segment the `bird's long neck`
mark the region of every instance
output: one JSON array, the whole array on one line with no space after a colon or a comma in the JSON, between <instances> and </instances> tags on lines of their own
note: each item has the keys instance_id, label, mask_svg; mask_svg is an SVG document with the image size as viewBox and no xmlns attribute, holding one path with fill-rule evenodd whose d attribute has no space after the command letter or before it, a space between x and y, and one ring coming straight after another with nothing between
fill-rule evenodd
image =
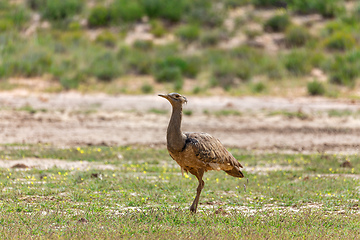
<instances>
[{"instance_id":1,"label":"bird's long neck","mask_svg":"<svg viewBox=\"0 0 360 240\"><path fill-rule=\"evenodd\" d=\"M168 148L173 149L171 150L181 151L183 148L185 144L185 136L182 134L181 129L182 111L182 107L181 105L179 106L173 106L172 114L170 120L167 131L167 144Z\"/></svg>"}]
</instances>

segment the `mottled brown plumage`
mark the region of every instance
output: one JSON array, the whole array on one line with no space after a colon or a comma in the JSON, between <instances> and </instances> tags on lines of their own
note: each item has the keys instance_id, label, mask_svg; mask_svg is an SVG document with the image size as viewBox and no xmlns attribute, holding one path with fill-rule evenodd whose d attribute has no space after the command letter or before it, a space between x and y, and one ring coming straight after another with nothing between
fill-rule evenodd
<instances>
[{"instance_id":1,"label":"mottled brown plumage","mask_svg":"<svg viewBox=\"0 0 360 240\"><path fill-rule=\"evenodd\" d=\"M219 140L206 133L181 133L182 105L187 102L187 99L183 96L177 93L171 93L166 95L160 94L158 95L165 98L171 103L173 109L167 131L167 148L171 157L180 165L182 171L189 172L195 176L199 182L197 189L197 194L193 203L190 208L190 211L196 212L200 194L204 186L204 182L202 179L204 172L211 170L222 170L234 177L243 178L244 176L240 169L242 166L222 144Z\"/></svg>"}]
</instances>

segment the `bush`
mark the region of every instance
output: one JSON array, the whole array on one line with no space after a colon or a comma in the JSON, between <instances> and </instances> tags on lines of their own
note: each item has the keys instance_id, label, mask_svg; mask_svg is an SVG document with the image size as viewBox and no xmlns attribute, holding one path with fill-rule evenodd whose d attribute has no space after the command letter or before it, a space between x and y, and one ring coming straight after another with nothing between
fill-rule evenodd
<instances>
[{"instance_id":1,"label":"bush","mask_svg":"<svg viewBox=\"0 0 360 240\"><path fill-rule=\"evenodd\" d=\"M360 3L358 3L355 7L353 14L354 16L357 20L360 20Z\"/></svg>"},{"instance_id":2,"label":"bush","mask_svg":"<svg viewBox=\"0 0 360 240\"><path fill-rule=\"evenodd\" d=\"M240 7L247 4L251 3L251 0L224 0L221 2L223 2L225 7L228 8L235 8Z\"/></svg>"},{"instance_id":3,"label":"bush","mask_svg":"<svg viewBox=\"0 0 360 240\"><path fill-rule=\"evenodd\" d=\"M147 83L143 85L142 84L141 91L144 93L152 93L153 91L153 86Z\"/></svg>"},{"instance_id":4,"label":"bush","mask_svg":"<svg viewBox=\"0 0 360 240\"><path fill-rule=\"evenodd\" d=\"M110 47L115 47L116 45L116 38L112 33L108 31L104 31L96 37L95 42L102 44L105 46Z\"/></svg>"},{"instance_id":5,"label":"bush","mask_svg":"<svg viewBox=\"0 0 360 240\"><path fill-rule=\"evenodd\" d=\"M67 90L72 89L74 89L78 88L79 84L79 80L75 77L71 77L65 76L60 78L60 83L63 88Z\"/></svg>"},{"instance_id":6,"label":"bush","mask_svg":"<svg viewBox=\"0 0 360 240\"><path fill-rule=\"evenodd\" d=\"M115 0L112 4L110 8L111 10L111 16L113 20L114 21L118 21L131 22L140 20L144 15L145 13L144 9L140 3L138 1L134 0L128 1L130 0Z\"/></svg>"},{"instance_id":7,"label":"bush","mask_svg":"<svg viewBox=\"0 0 360 240\"><path fill-rule=\"evenodd\" d=\"M309 62L309 56L306 52L302 51L293 51L284 56L284 65L288 72L296 76L301 76L309 73L312 67Z\"/></svg>"},{"instance_id":8,"label":"bush","mask_svg":"<svg viewBox=\"0 0 360 240\"><path fill-rule=\"evenodd\" d=\"M57 79L61 79L65 77L65 76L69 76L69 74L77 70L77 63L76 61L68 60L63 60L58 63L52 65L50 69L50 73Z\"/></svg>"},{"instance_id":9,"label":"bush","mask_svg":"<svg viewBox=\"0 0 360 240\"><path fill-rule=\"evenodd\" d=\"M184 59L186 63L185 67L186 68L182 70L182 73L187 77L191 78L195 78L198 74L200 71L202 63L202 61L201 57L193 56L189 56Z\"/></svg>"},{"instance_id":10,"label":"bush","mask_svg":"<svg viewBox=\"0 0 360 240\"><path fill-rule=\"evenodd\" d=\"M291 22L289 17L288 14L284 13L286 14L279 14L272 17L265 22L264 26L264 30L270 32L282 32L289 26Z\"/></svg>"},{"instance_id":11,"label":"bush","mask_svg":"<svg viewBox=\"0 0 360 240\"><path fill-rule=\"evenodd\" d=\"M215 4L214 3L213 1L203 0L194 0L187 6L186 13L186 18L188 22L192 22L208 27L212 28L216 27L220 27L223 23L226 13L225 9L219 8L219 6Z\"/></svg>"},{"instance_id":12,"label":"bush","mask_svg":"<svg viewBox=\"0 0 360 240\"><path fill-rule=\"evenodd\" d=\"M22 55L21 58L18 59L11 62L9 68L10 68L10 72L14 75L20 75L25 77L29 77L40 76L47 71L50 67L52 63L52 59L50 55L44 51L40 50L30 50Z\"/></svg>"},{"instance_id":13,"label":"bush","mask_svg":"<svg viewBox=\"0 0 360 240\"><path fill-rule=\"evenodd\" d=\"M328 50L338 50L342 51L349 50L355 47L356 43L356 41L354 37L349 33L339 32L337 32L325 40L324 44L325 46Z\"/></svg>"},{"instance_id":14,"label":"bush","mask_svg":"<svg viewBox=\"0 0 360 240\"><path fill-rule=\"evenodd\" d=\"M226 39L226 35L222 32L219 30L213 30L211 31L205 31L201 33L200 40L200 44L204 47L210 47L215 46L222 40Z\"/></svg>"},{"instance_id":15,"label":"bush","mask_svg":"<svg viewBox=\"0 0 360 240\"><path fill-rule=\"evenodd\" d=\"M32 9L35 10L39 10L41 7L45 6L47 0L26 0L27 6L28 6Z\"/></svg>"},{"instance_id":16,"label":"bush","mask_svg":"<svg viewBox=\"0 0 360 240\"><path fill-rule=\"evenodd\" d=\"M281 7L285 8L288 6L286 5L290 3L293 1L277 0L252 0L252 3L257 7Z\"/></svg>"},{"instance_id":17,"label":"bush","mask_svg":"<svg viewBox=\"0 0 360 240\"><path fill-rule=\"evenodd\" d=\"M88 25L91 27L98 27L107 26L110 24L111 20L111 15L109 9L108 9L105 7L101 6L97 6L97 7L92 8L90 14L88 18Z\"/></svg>"},{"instance_id":18,"label":"bush","mask_svg":"<svg viewBox=\"0 0 360 240\"><path fill-rule=\"evenodd\" d=\"M151 28L150 32L156 37L161 37L165 35L166 31L166 30L162 21L160 20L153 20L150 22Z\"/></svg>"},{"instance_id":19,"label":"bush","mask_svg":"<svg viewBox=\"0 0 360 240\"><path fill-rule=\"evenodd\" d=\"M336 56L330 67L330 82L336 84L343 85L351 87L354 87L356 78L359 77L360 73L360 52L356 52L351 54L343 56Z\"/></svg>"},{"instance_id":20,"label":"bush","mask_svg":"<svg viewBox=\"0 0 360 240\"><path fill-rule=\"evenodd\" d=\"M225 60L219 64L215 65L213 71L213 75L214 77L212 85L219 85L223 87L224 89L228 89L232 86L234 86L237 82L239 80L245 81L250 79L252 75L252 73L250 65L244 61L236 61L228 59L229 60Z\"/></svg>"},{"instance_id":21,"label":"bush","mask_svg":"<svg viewBox=\"0 0 360 240\"><path fill-rule=\"evenodd\" d=\"M146 14L151 18L162 18L173 22L177 22L181 20L181 18L184 14L185 7L186 5L186 1L184 0L165 0L167 1L159 0L141 0L141 2L144 8Z\"/></svg>"},{"instance_id":22,"label":"bush","mask_svg":"<svg viewBox=\"0 0 360 240\"><path fill-rule=\"evenodd\" d=\"M196 25L181 25L176 31L176 36L181 40L185 42L192 42L198 39L198 38L200 34L200 28Z\"/></svg>"},{"instance_id":23,"label":"bush","mask_svg":"<svg viewBox=\"0 0 360 240\"><path fill-rule=\"evenodd\" d=\"M115 56L110 53L105 53L101 55L97 56L90 66L89 73L94 76L100 80L106 81L110 81L117 77L121 75L121 73L120 66L116 60Z\"/></svg>"},{"instance_id":24,"label":"bush","mask_svg":"<svg viewBox=\"0 0 360 240\"><path fill-rule=\"evenodd\" d=\"M49 20L57 21L66 19L78 13L82 10L83 6L83 1L79 0L46 0L44 7L42 9L42 17Z\"/></svg>"},{"instance_id":25,"label":"bush","mask_svg":"<svg viewBox=\"0 0 360 240\"><path fill-rule=\"evenodd\" d=\"M260 93L262 92L266 89L266 85L262 82L257 82L259 83L252 84L251 87L251 91L254 93Z\"/></svg>"},{"instance_id":26,"label":"bush","mask_svg":"<svg viewBox=\"0 0 360 240\"><path fill-rule=\"evenodd\" d=\"M344 12L345 8L344 9L343 1L339 0L323 0L319 1L315 0L294 0L292 4L292 9L297 12L301 14L319 13L320 14L324 17L326 17L330 18L334 17L338 14Z\"/></svg>"},{"instance_id":27,"label":"bush","mask_svg":"<svg viewBox=\"0 0 360 240\"><path fill-rule=\"evenodd\" d=\"M278 80L283 78L285 74L285 70L281 63L280 63L277 61L269 61L264 68L264 71L267 75L270 80Z\"/></svg>"},{"instance_id":28,"label":"bush","mask_svg":"<svg viewBox=\"0 0 360 240\"><path fill-rule=\"evenodd\" d=\"M152 62L152 58L148 53L141 50L128 48L129 47L122 47L119 51L117 55L117 59L124 64L126 71L126 73L131 74L151 74Z\"/></svg>"},{"instance_id":29,"label":"bush","mask_svg":"<svg viewBox=\"0 0 360 240\"><path fill-rule=\"evenodd\" d=\"M134 48L145 51L151 50L153 47L153 42L150 40L136 40L133 44Z\"/></svg>"},{"instance_id":30,"label":"bush","mask_svg":"<svg viewBox=\"0 0 360 240\"><path fill-rule=\"evenodd\" d=\"M9 19L0 19L0 33L3 32L7 31L11 29L13 29L14 24L13 21L12 21Z\"/></svg>"},{"instance_id":31,"label":"bush","mask_svg":"<svg viewBox=\"0 0 360 240\"><path fill-rule=\"evenodd\" d=\"M316 80L315 80L311 82L308 82L307 87L308 94L312 96L319 95L323 95L325 93L325 89L324 85L320 82Z\"/></svg>"},{"instance_id":32,"label":"bush","mask_svg":"<svg viewBox=\"0 0 360 240\"><path fill-rule=\"evenodd\" d=\"M170 66L162 68L155 72L155 77L156 81L161 82L182 82L183 80L182 74L180 68L175 66Z\"/></svg>"},{"instance_id":33,"label":"bush","mask_svg":"<svg viewBox=\"0 0 360 240\"><path fill-rule=\"evenodd\" d=\"M290 47L299 47L305 45L307 42L311 37L310 33L309 32L306 27L294 25L289 27L288 27L285 34L285 41L287 46Z\"/></svg>"},{"instance_id":34,"label":"bush","mask_svg":"<svg viewBox=\"0 0 360 240\"><path fill-rule=\"evenodd\" d=\"M169 69L176 68L180 70L181 75L183 75L189 77L195 77L199 71L200 65L199 67L199 63L200 61L196 58L189 58L185 60L181 58L173 56L169 56L162 60L157 61L154 66L155 76L158 72L162 72L164 68L165 69Z\"/></svg>"}]
</instances>

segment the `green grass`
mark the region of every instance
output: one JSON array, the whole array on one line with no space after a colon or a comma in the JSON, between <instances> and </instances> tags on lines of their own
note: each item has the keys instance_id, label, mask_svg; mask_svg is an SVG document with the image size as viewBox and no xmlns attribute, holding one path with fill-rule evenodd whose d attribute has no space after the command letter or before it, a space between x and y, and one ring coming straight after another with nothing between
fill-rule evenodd
<instances>
[{"instance_id":1,"label":"green grass","mask_svg":"<svg viewBox=\"0 0 360 240\"><path fill-rule=\"evenodd\" d=\"M204 175L205 186L200 199L199 212L195 215L189 213L188 208L195 194L197 183L196 178L191 175L182 176L180 169L174 161L169 157L166 149L155 149L140 147L107 147L101 146L69 148L59 148L49 145L12 145L0 145L0 159L10 161L23 158L54 159L63 159L68 165L67 169L60 166L48 169L31 168L26 170L0 169L0 185L2 189L0 201L0 238L7 238L89 238L133 238L166 239L170 237L183 238L225 238L278 239L279 233L284 239L297 238L333 238L352 239L358 236L360 227L358 207L359 192L360 162L358 155L314 154L260 154L237 149L230 149L234 156L246 167L244 171L245 179L236 179L227 175L223 172L209 172ZM108 166L110 170L88 169L78 169L71 165L80 160ZM347 159L352 163L352 168L343 168L339 165Z\"/></svg>"},{"instance_id":2,"label":"green grass","mask_svg":"<svg viewBox=\"0 0 360 240\"><path fill-rule=\"evenodd\" d=\"M270 116L281 115L286 117L290 119L295 118L296 118L304 120L310 118L311 116L299 110L299 111L294 112L286 111L274 111L269 113L268 115Z\"/></svg>"}]
</instances>

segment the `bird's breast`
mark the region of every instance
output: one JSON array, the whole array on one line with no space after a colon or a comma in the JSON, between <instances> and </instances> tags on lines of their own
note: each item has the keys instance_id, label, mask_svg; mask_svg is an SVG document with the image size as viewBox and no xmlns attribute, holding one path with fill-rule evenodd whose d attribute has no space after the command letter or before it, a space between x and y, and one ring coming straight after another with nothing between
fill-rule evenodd
<instances>
[{"instance_id":1,"label":"bird's breast","mask_svg":"<svg viewBox=\"0 0 360 240\"><path fill-rule=\"evenodd\" d=\"M206 163L205 163L198 158L195 153L191 147L184 147L186 148L182 151L173 151L170 149L168 149L169 153L174 160L184 169L186 170L190 168L192 168L196 169L201 168L206 169Z\"/></svg>"}]
</instances>

